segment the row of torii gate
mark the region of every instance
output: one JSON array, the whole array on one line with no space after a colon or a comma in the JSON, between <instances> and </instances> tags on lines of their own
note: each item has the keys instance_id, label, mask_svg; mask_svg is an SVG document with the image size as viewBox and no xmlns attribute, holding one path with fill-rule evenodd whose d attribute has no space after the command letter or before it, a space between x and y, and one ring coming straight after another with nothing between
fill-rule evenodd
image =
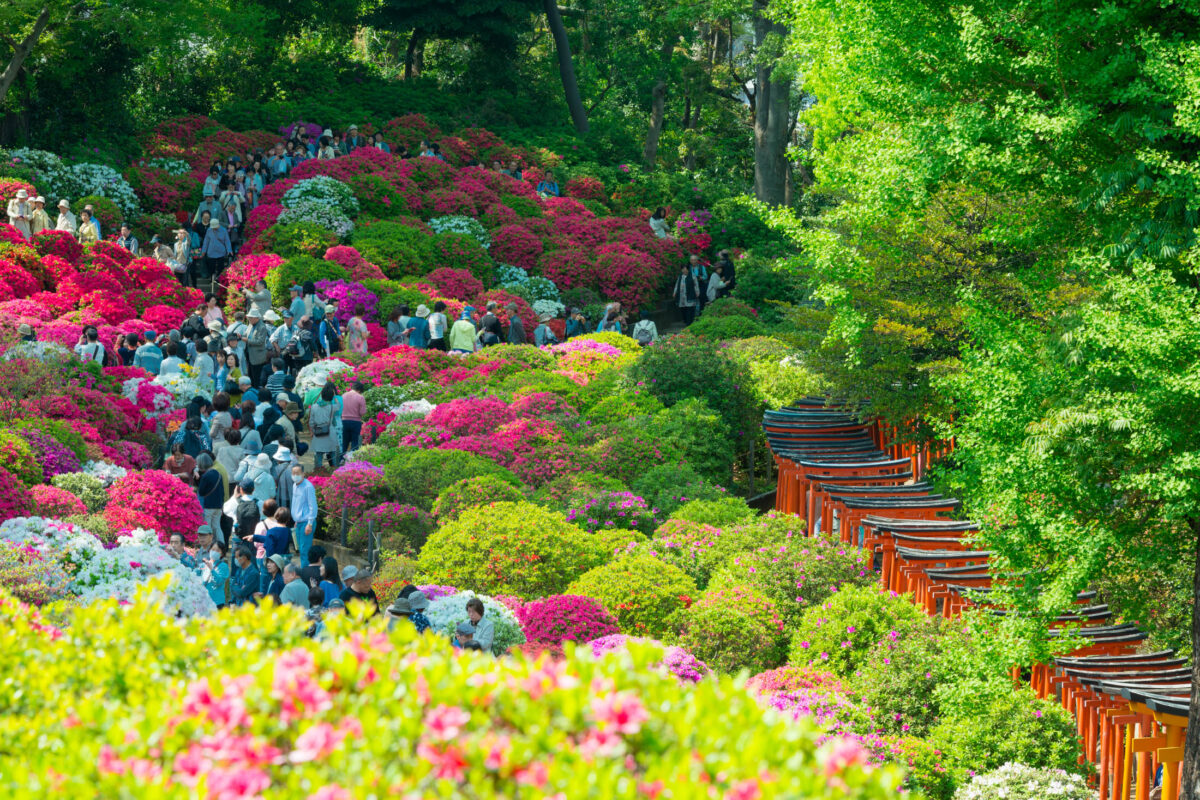
<instances>
[{"instance_id":1,"label":"row of torii gate","mask_svg":"<svg viewBox=\"0 0 1200 800\"><path fill-rule=\"evenodd\" d=\"M764 430L778 467L776 510L804 517L809 531L832 534L875 555L883 585L894 591L908 594L930 614L951 618L968 606L985 602L995 576L988 569L989 551L974 548L977 523L953 518L961 503L936 493L924 479L927 465L952 449L953 444L919 448L897 443L899 432L876 421L863 422L850 408L829 406L824 398L809 398L764 415ZM1097 604L1095 591L1080 592L1073 610L1056 618L1047 636L1061 636L1068 626L1086 645L1051 662L1013 670L1014 682L1029 674L1031 687L1041 698L1054 698L1076 717L1083 758L1096 767L1096 786L1100 800L1148 800L1161 766L1161 798L1177 800L1190 693L1190 665L1171 650L1137 653L1147 635L1132 624L1112 625L1108 605Z\"/></svg>"}]
</instances>

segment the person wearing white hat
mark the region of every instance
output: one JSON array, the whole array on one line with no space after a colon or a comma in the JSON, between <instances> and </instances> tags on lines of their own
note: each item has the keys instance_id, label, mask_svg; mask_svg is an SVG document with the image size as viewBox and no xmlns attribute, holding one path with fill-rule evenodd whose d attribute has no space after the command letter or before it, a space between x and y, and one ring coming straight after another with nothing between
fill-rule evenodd
<instances>
[{"instance_id":1,"label":"person wearing white hat","mask_svg":"<svg viewBox=\"0 0 1200 800\"><path fill-rule=\"evenodd\" d=\"M57 203L59 214L56 221L55 230L69 232L74 239L77 229L77 221L75 216L70 210L70 205L68 200L64 198Z\"/></svg>"},{"instance_id":2,"label":"person wearing white hat","mask_svg":"<svg viewBox=\"0 0 1200 800\"><path fill-rule=\"evenodd\" d=\"M45 200L43 196L38 196L32 200L33 211L30 219L31 234L35 236L43 231L51 229L51 224L48 215L44 209Z\"/></svg>"},{"instance_id":3,"label":"person wearing white hat","mask_svg":"<svg viewBox=\"0 0 1200 800\"><path fill-rule=\"evenodd\" d=\"M26 241L30 240L32 236L30 224L32 213L32 209L28 201L29 195L27 190L19 189L14 198L8 201L7 209L8 223L18 230Z\"/></svg>"},{"instance_id":4,"label":"person wearing white hat","mask_svg":"<svg viewBox=\"0 0 1200 800\"><path fill-rule=\"evenodd\" d=\"M362 145L362 140L359 134L357 124L351 124L348 129L346 135L343 140L341 150L343 154L349 154Z\"/></svg>"},{"instance_id":5,"label":"person wearing white hat","mask_svg":"<svg viewBox=\"0 0 1200 800\"><path fill-rule=\"evenodd\" d=\"M328 128L323 131L319 140L319 144L316 157L320 160L331 160L337 157L337 152L332 142L333 136L332 131Z\"/></svg>"}]
</instances>

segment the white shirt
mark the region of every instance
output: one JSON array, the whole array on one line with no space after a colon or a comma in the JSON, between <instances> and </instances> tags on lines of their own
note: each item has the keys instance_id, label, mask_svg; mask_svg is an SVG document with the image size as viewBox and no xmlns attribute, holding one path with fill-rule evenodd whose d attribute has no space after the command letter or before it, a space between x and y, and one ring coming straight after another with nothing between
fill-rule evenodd
<instances>
[{"instance_id":1,"label":"white shirt","mask_svg":"<svg viewBox=\"0 0 1200 800\"><path fill-rule=\"evenodd\" d=\"M103 364L105 355L105 349L103 345L98 342L87 342L87 343L75 345L74 351L84 362L93 361Z\"/></svg>"},{"instance_id":2,"label":"white shirt","mask_svg":"<svg viewBox=\"0 0 1200 800\"><path fill-rule=\"evenodd\" d=\"M159 371L159 375L177 374L181 372L180 368L183 362L182 359L175 357L168 357L163 360Z\"/></svg>"}]
</instances>

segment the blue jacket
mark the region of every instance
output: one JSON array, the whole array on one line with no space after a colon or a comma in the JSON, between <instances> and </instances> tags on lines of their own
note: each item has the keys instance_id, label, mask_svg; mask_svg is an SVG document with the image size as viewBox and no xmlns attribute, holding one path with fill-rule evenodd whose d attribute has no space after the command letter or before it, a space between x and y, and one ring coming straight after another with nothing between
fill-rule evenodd
<instances>
[{"instance_id":1,"label":"blue jacket","mask_svg":"<svg viewBox=\"0 0 1200 800\"><path fill-rule=\"evenodd\" d=\"M256 566L252 565L246 569L237 569L232 576L231 587L232 601L235 605L253 601L253 595L260 589L260 574Z\"/></svg>"},{"instance_id":2,"label":"blue jacket","mask_svg":"<svg viewBox=\"0 0 1200 800\"><path fill-rule=\"evenodd\" d=\"M264 544L264 559L269 558L273 555L285 555L291 538L291 530L285 527L277 526L267 530L264 535L252 534L252 541Z\"/></svg>"},{"instance_id":3,"label":"blue jacket","mask_svg":"<svg viewBox=\"0 0 1200 800\"><path fill-rule=\"evenodd\" d=\"M209 580L204 584L215 605L222 606L226 604L225 583L230 576L230 569L228 563L224 560L214 563Z\"/></svg>"},{"instance_id":4,"label":"blue jacket","mask_svg":"<svg viewBox=\"0 0 1200 800\"><path fill-rule=\"evenodd\" d=\"M427 319L415 316L410 318L409 325L413 330L409 335L409 345L415 348L424 349L428 347L428 341L429 327Z\"/></svg>"}]
</instances>

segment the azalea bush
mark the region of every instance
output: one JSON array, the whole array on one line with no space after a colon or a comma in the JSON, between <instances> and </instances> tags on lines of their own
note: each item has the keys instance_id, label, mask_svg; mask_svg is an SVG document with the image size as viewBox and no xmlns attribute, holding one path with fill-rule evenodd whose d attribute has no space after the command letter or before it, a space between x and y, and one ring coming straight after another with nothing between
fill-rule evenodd
<instances>
[{"instance_id":1,"label":"azalea bush","mask_svg":"<svg viewBox=\"0 0 1200 800\"><path fill-rule=\"evenodd\" d=\"M653 648L662 659L653 665L661 674L673 676L681 685L690 685L712 676L712 672L707 665L682 647L674 645L668 646L657 640L643 637L635 637L624 634L612 634L592 640L588 645L595 656L615 657L623 661L629 658L627 654L629 648Z\"/></svg>"},{"instance_id":2,"label":"azalea bush","mask_svg":"<svg viewBox=\"0 0 1200 800\"><path fill-rule=\"evenodd\" d=\"M455 520L465 511L479 507L486 507L499 502L515 503L526 499L521 489L495 475L481 475L456 482L439 493L432 509L433 516L441 523Z\"/></svg>"},{"instance_id":3,"label":"azalea bush","mask_svg":"<svg viewBox=\"0 0 1200 800\"><path fill-rule=\"evenodd\" d=\"M179 533L189 542L194 541L198 530L204 521L199 501L194 489L170 473L157 470L146 470L129 473L115 482L108 490L109 501L104 510L105 518L114 529L121 531L143 529L156 531L161 541L165 544L172 533Z\"/></svg>"},{"instance_id":4,"label":"azalea bush","mask_svg":"<svg viewBox=\"0 0 1200 800\"><path fill-rule=\"evenodd\" d=\"M567 641L582 643L620 632L617 621L598 601L591 598L572 595L555 595L526 603L516 610L516 615L528 641L532 642L557 645Z\"/></svg>"},{"instance_id":5,"label":"azalea bush","mask_svg":"<svg viewBox=\"0 0 1200 800\"><path fill-rule=\"evenodd\" d=\"M959 788L954 795L954 800L1044 800L1051 797L1057 800L1091 800L1097 793L1077 774L1069 773L1061 769L1036 768L1020 763L1009 762L990 772L975 774L967 784Z\"/></svg>"},{"instance_id":6,"label":"azalea bush","mask_svg":"<svg viewBox=\"0 0 1200 800\"><path fill-rule=\"evenodd\" d=\"M842 676L849 676L859 669L875 644L892 634L902 635L906 630L931 624L925 612L914 603L911 597L884 590L875 585L851 587L838 591L822 604L813 606L804 611L792 634L789 661L796 664L816 666Z\"/></svg>"},{"instance_id":7,"label":"azalea bush","mask_svg":"<svg viewBox=\"0 0 1200 800\"><path fill-rule=\"evenodd\" d=\"M648 535L654 531L659 523L653 509L649 508L645 500L629 492L602 491L585 499L581 502L568 507L565 518L591 532L616 529L634 530Z\"/></svg>"},{"instance_id":8,"label":"azalea bush","mask_svg":"<svg viewBox=\"0 0 1200 800\"><path fill-rule=\"evenodd\" d=\"M649 555L633 552L586 572L568 586L565 593L590 597L596 599L615 615L619 621L622 632L637 635L658 635L668 630L668 620L677 610L688 607L698 594L695 582L679 569Z\"/></svg>"},{"instance_id":9,"label":"azalea bush","mask_svg":"<svg viewBox=\"0 0 1200 800\"><path fill-rule=\"evenodd\" d=\"M379 547L383 550L405 556L413 556L420 551L434 526L432 514L412 506L393 502L385 502L367 509L350 529L348 543L351 547L366 548L368 532L373 530L379 541Z\"/></svg>"},{"instance_id":10,"label":"azalea bush","mask_svg":"<svg viewBox=\"0 0 1200 800\"><path fill-rule=\"evenodd\" d=\"M55 475L52 479L52 485L70 493L79 499L85 506L88 511L93 513L102 511L107 504L109 499L104 483L96 477L80 472Z\"/></svg>"},{"instance_id":11,"label":"azalea bush","mask_svg":"<svg viewBox=\"0 0 1200 800\"><path fill-rule=\"evenodd\" d=\"M675 622L678 628L676 641L716 670L723 672L737 672L744 669L756 672L777 666L787 656L784 644L784 624L771 600L745 586L708 590L691 606L677 614Z\"/></svg>"}]
</instances>

